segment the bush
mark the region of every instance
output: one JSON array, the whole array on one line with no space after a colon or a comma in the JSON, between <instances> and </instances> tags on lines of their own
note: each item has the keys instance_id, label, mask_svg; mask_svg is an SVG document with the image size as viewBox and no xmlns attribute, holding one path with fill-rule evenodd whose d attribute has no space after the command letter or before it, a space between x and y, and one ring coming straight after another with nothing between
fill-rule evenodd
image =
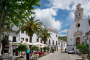
<instances>
[{"instance_id":1,"label":"bush","mask_svg":"<svg viewBox=\"0 0 90 60\"><path fill-rule=\"evenodd\" d=\"M20 44L18 47L17 49L16 47L16 53L18 51L22 53L23 51L25 51L25 53L28 49L29 48L25 45ZM21 53L21 58L22 56L22 55Z\"/></svg>"},{"instance_id":2,"label":"bush","mask_svg":"<svg viewBox=\"0 0 90 60\"><path fill-rule=\"evenodd\" d=\"M78 48L80 52L84 54L88 52L88 46L84 44L79 44L81 45L76 45L77 49Z\"/></svg>"},{"instance_id":3,"label":"bush","mask_svg":"<svg viewBox=\"0 0 90 60\"><path fill-rule=\"evenodd\" d=\"M39 50L39 47L35 45L31 48L34 52L34 50L37 51Z\"/></svg>"},{"instance_id":4,"label":"bush","mask_svg":"<svg viewBox=\"0 0 90 60\"><path fill-rule=\"evenodd\" d=\"M51 50L54 51L54 49Z\"/></svg>"},{"instance_id":5,"label":"bush","mask_svg":"<svg viewBox=\"0 0 90 60\"><path fill-rule=\"evenodd\" d=\"M52 49L52 53L54 53L54 49Z\"/></svg>"},{"instance_id":6,"label":"bush","mask_svg":"<svg viewBox=\"0 0 90 60\"><path fill-rule=\"evenodd\" d=\"M43 49L45 53L46 52L47 48L48 47L44 47Z\"/></svg>"},{"instance_id":7,"label":"bush","mask_svg":"<svg viewBox=\"0 0 90 60\"><path fill-rule=\"evenodd\" d=\"M48 46L47 48L48 52L50 49Z\"/></svg>"}]
</instances>

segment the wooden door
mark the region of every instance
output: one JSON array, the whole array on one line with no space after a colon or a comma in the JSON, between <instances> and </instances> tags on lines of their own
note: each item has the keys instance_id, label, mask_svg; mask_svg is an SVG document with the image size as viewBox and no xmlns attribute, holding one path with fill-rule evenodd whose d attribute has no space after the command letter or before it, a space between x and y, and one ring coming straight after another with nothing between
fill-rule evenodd
<instances>
[{"instance_id":1,"label":"wooden door","mask_svg":"<svg viewBox=\"0 0 90 60\"><path fill-rule=\"evenodd\" d=\"M77 37L76 40L76 44L80 44L80 37Z\"/></svg>"}]
</instances>

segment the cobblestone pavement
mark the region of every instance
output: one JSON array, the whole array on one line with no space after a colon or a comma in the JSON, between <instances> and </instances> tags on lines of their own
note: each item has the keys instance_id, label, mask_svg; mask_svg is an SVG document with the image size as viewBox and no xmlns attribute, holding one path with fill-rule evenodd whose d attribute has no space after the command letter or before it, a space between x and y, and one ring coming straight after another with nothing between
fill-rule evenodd
<instances>
[{"instance_id":1,"label":"cobblestone pavement","mask_svg":"<svg viewBox=\"0 0 90 60\"><path fill-rule=\"evenodd\" d=\"M73 60L67 53L61 52L54 52L56 53L52 53L49 55L39 58L39 60Z\"/></svg>"}]
</instances>

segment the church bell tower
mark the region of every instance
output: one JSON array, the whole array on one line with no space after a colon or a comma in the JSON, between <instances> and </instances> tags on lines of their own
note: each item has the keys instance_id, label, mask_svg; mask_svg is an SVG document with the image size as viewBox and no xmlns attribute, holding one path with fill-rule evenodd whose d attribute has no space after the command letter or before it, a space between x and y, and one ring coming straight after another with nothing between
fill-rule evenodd
<instances>
[{"instance_id":1,"label":"church bell tower","mask_svg":"<svg viewBox=\"0 0 90 60\"><path fill-rule=\"evenodd\" d=\"M83 8L81 8L81 4L77 3L79 4L76 6L76 11L74 12L75 20L76 21L81 20L83 17Z\"/></svg>"}]
</instances>

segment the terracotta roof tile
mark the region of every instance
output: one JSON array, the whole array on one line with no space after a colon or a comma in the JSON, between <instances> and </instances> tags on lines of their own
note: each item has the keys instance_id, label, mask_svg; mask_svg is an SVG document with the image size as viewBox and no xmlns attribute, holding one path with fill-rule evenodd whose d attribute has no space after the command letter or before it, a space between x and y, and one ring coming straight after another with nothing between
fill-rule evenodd
<instances>
[{"instance_id":1,"label":"terracotta roof tile","mask_svg":"<svg viewBox=\"0 0 90 60\"><path fill-rule=\"evenodd\" d=\"M47 27L46 28L53 31L57 32L59 32L55 30Z\"/></svg>"}]
</instances>

